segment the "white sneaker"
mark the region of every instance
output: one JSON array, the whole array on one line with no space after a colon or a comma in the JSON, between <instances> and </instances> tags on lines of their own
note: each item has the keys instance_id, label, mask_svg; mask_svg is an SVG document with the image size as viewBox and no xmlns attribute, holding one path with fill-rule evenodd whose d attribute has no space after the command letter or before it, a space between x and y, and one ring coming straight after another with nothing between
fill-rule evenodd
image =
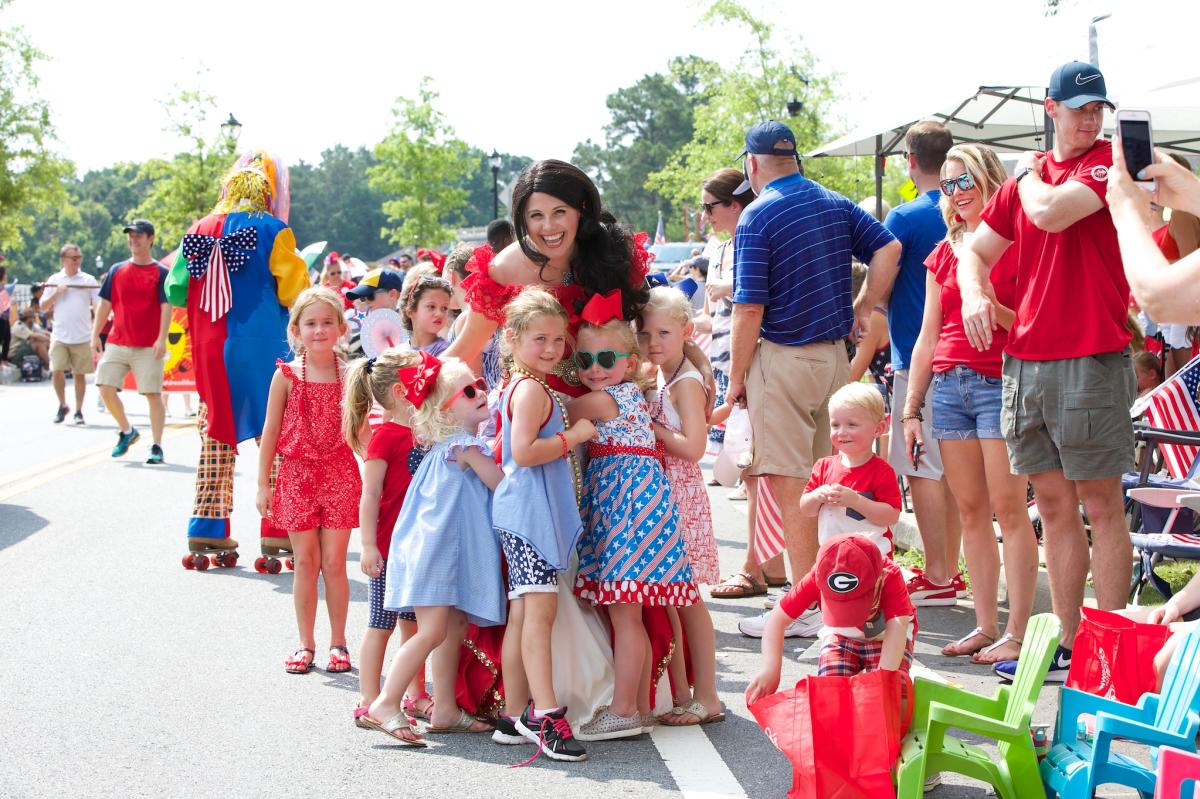
<instances>
[{"instance_id":1,"label":"white sneaker","mask_svg":"<svg viewBox=\"0 0 1200 799\"><path fill-rule=\"evenodd\" d=\"M788 625L784 633L784 638L797 637L817 637L823 625L820 609L813 607L804 613ZM738 625L739 631L744 635L755 638L762 638L766 620L770 613L769 611L757 616L741 620Z\"/></svg>"}]
</instances>

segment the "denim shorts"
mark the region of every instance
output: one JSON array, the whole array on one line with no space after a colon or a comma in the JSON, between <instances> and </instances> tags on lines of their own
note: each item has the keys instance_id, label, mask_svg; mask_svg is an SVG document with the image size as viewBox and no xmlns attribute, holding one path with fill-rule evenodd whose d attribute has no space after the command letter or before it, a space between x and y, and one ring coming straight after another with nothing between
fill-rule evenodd
<instances>
[{"instance_id":1,"label":"denim shorts","mask_svg":"<svg viewBox=\"0 0 1200 799\"><path fill-rule=\"evenodd\" d=\"M1004 439L1000 419L1003 402L1003 384L1001 378L983 375L966 366L958 365L947 371L936 373L933 378L932 407L934 438L945 440Z\"/></svg>"}]
</instances>

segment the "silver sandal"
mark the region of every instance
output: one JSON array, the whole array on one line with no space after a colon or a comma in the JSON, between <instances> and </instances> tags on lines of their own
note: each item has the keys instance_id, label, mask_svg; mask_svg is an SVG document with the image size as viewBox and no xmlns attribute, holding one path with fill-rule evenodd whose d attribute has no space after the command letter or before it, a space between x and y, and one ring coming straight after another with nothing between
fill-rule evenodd
<instances>
[{"instance_id":1,"label":"silver sandal","mask_svg":"<svg viewBox=\"0 0 1200 799\"><path fill-rule=\"evenodd\" d=\"M1023 641L1014 637L1010 634L1006 633L993 643L977 651L971 655L971 662L981 665L990 665L995 661L981 661L976 659L976 656L989 654L1003 645L1010 642L1014 642L1021 646L1023 645Z\"/></svg>"},{"instance_id":2,"label":"silver sandal","mask_svg":"<svg viewBox=\"0 0 1200 799\"><path fill-rule=\"evenodd\" d=\"M956 657L969 656L975 654L974 652L966 652L950 653L945 650L952 646L961 646L972 638L979 636L985 638L989 643L980 648L995 646L997 639L983 632L982 628L978 626L961 638L954 642L943 647L941 654L946 657ZM981 650L975 650L976 653Z\"/></svg>"}]
</instances>

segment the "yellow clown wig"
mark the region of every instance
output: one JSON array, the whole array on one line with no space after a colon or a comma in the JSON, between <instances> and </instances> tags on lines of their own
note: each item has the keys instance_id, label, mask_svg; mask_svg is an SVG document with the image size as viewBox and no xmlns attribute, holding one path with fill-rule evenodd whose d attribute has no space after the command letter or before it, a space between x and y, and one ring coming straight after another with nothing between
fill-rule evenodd
<instances>
[{"instance_id":1,"label":"yellow clown wig","mask_svg":"<svg viewBox=\"0 0 1200 799\"><path fill-rule=\"evenodd\" d=\"M290 205L288 171L280 159L258 149L241 155L223 179L220 198L213 213L254 212L266 212L286 223Z\"/></svg>"}]
</instances>

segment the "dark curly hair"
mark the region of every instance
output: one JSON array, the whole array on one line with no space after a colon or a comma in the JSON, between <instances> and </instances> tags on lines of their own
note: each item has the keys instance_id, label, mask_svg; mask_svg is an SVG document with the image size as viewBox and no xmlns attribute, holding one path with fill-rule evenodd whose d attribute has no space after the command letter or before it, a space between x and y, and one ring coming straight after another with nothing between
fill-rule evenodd
<instances>
[{"instance_id":1,"label":"dark curly hair","mask_svg":"<svg viewBox=\"0 0 1200 799\"><path fill-rule=\"evenodd\" d=\"M527 242L528 230L524 216L529 197L536 192L548 194L564 202L579 212L580 216L570 268L572 279L590 292L602 294L617 288L621 290L623 314L626 320L634 320L650 295L645 285L632 285L630 275L633 241L629 232L608 212L603 209L597 188L584 172L569 163L550 159L536 162L521 172L514 185L511 206L516 238L526 256L544 268L549 258L536 250Z\"/></svg>"}]
</instances>

